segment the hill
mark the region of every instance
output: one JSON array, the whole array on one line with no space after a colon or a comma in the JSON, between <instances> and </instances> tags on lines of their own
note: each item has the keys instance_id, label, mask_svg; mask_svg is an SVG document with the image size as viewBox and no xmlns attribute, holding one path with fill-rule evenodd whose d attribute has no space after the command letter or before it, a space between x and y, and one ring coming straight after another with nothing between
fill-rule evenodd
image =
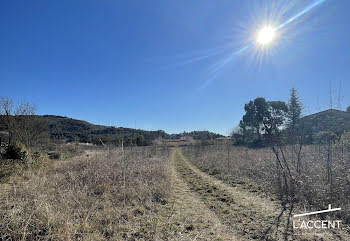
<instances>
[{"instance_id":1,"label":"hill","mask_svg":"<svg viewBox=\"0 0 350 241\"><path fill-rule=\"evenodd\" d=\"M314 141L314 136L318 133L322 131L329 131L334 133L338 136L341 136L345 132L350 131L350 113L343 111L331 109L323 111L317 113L302 117L301 120L301 125L307 134L307 142L310 143Z\"/></svg>"},{"instance_id":2,"label":"hill","mask_svg":"<svg viewBox=\"0 0 350 241\"><path fill-rule=\"evenodd\" d=\"M213 139L211 138L221 137L221 135L206 131L195 131L188 133L185 132L180 134L168 134L162 130L150 131L139 129L98 125L97 125L84 121L61 116L51 115L36 116L36 117L45 121L49 128L49 132L52 139L63 140L69 142L77 141L78 142L87 142L96 144L107 143L117 144L118 146L123 139L124 145L137 145L139 146L152 144L153 140L158 138L177 139L184 135L191 136L195 139L200 140ZM4 116L0 116L0 131L6 130Z\"/></svg>"}]
</instances>

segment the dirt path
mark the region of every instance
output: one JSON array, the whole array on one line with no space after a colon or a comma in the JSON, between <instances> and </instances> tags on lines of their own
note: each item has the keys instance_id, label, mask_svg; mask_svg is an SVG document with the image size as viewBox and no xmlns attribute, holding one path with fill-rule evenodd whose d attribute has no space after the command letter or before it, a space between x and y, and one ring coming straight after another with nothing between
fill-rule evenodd
<instances>
[{"instance_id":1,"label":"dirt path","mask_svg":"<svg viewBox=\"0 0 350 241\"><path fill-rule=\"evenodd\" d=\"M172 190L172 194L164 214L162 216L162 220L157 223L161 223L161 229L167 229L159 233L167 233L169 237L159 237L160 239L179 240L235 240L233 231L228 226L224 225L214 212L207 207L201 200L201 196L192 191L189 185L181 177L176 169L176 165L178 152L174 151L170 159L170 163L172 182L171 186Z\"/></svg>"},{"instance_id":2,"label":"dirt path","mask_svg":"<svg viewBox=\"0 0 350 241\"><path fill-rule=\"evenodd\" d=\"M249 192L228 185L202 172L186 160L179 149L173 152L172 160L174 180L177 180L177 191L182 198L189 198L195 202L185 208L195 205L200 212L196 214L207 213L203 216L211 215L210 219L221 228L217 232L224 236L227 241L227 236L234 235L236 240L284 240L285 228L278 225L284 222L286 214L281 215L281 209L277 203L265 198L260 197ZM280 222L276 222L280 216Z\"/></svg>"},{"instance_id":3,"label":"dirt path","mask_svg":"<svg viewBox=\"0 0 350 241\"><path fill-rule=\"evenodd\" d=\"M280 205L277 201L273 201L267 197L263 197L237 186L233 187L201 171L187 160L182 154L180 149L175 149L171 158L171 166L173 174L174 186L174 190L178 197L179 203L175 208L180 213L187 213L188 218L200 217L207 222L212 222L212 229L206 226L196 226L196 233L206 240L214 240L207 235L213 233L225 240L319 240L349 240L349 236L341 230L327 230L329 229L309 231L292 230L292 218L288 220L288 216L293 216L286 209L283 213ZM198 219L193 224L199 224ZM185 240L191 240L186 237Z\"/></svg>"}]
</instances>

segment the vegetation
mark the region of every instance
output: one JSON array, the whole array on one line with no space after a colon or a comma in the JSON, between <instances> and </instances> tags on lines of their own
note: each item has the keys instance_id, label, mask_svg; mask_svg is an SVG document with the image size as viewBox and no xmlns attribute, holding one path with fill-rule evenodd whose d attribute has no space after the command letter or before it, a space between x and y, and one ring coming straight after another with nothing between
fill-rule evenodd
<instances>
[{"instance_id":1,"label":"vegetation","mask_svg":"<svg viewBox=\"0 0 350 241\"><path fill-rule=\"evenodd\" d=\"M282 168L277 168L275 154L271 148L263 148L255 149L230 145L194 146L184 148L185 157L202 170L213 177L221 180L227 184L245 190L258 196L269 197L273 200L279 200L286 208L285 212L290 211L291 205L294 205L292 211L296 213L301 213L307 210L321 210L326 208L329 204L346 209L350 208L348 200L350 192L349 178L350 164L348 161L350 157L350 145L344 143L332 143L332 151L330 155L327 144L323 144L303 147L301 154L302 163L300 176L298 173L297 166L297 159L293 152L293 146L291 145L283 149L284 155L291 158L286 158L287 163L294 181L288 180L288 190L292 181L294 186L293 202L287 202L292 196L286 198L283 184ZM350 212L343 212L331 217L341 219L345 230L350 224ZM329 178L329 156L331 159L332 176ZM283 167L287 166L282 160ZM328 179L332 177L333 183ZM293 195L289 191L288 195Z\"/></svg>"},{"instance_id":2,"label":"vegetation","mask_svg":"<svg viewBox=\"0 0 350 241\"><path fill-rule=\"evenodd\" d=\"M129 128L101 126L65 117L47 115L42 117L35 114L33 105L23 102L14 109L11 99L1 98L0 133L2 158L0 164L0 239L7 240L227 240L312 240L337 236L349 240L350 218L349 212L334 213L326 217L341 219L344 226L342 230L322 231L325 233L301 233L290 226L293 214L308 210L323 209L330 204L349 210L350 182L349 178L350 166L350 112L330 110L302 117L302 106L296 90L292 88L288 104L282 101L267 101L261 96L244 105L245 113L231 140L225 138L209 141L222 136L206 131L197 131L170 135L162 131L146 131ZM155 139L162 138L167 141L192 136L196 141L180 149L171 149L167 146L150 146Z\"/></svg>"},{"instance_id":3,"label":"vegetation","mask_svg":"<svg viewBox=\"0 0 350 241\"><path fill-rule=\"evenodd\" d=\"M178 139L183 136L190 136L194 138L196 140L201 140L201 141L214 139L217 138L223 137L222 135L207 131L193 131L191 132L184 132L180 134L173 134L169 136L167 136L171 139Z\"/></svg>"},{"instance_id":4,"label":"vegetation","mask_svg":"<svg viewBox=\"0 0 350 241\"><path fill-rule=\"evenodd\" d=\"M286 223L282 222L275 223L273 219L280 214L278 204L270 199L242 189L241 184L233 185L221 182L215 178L213 178L199 170L193 165L177 150L174 155L175 161L174 165L179 174L186 182L189 186L203 201L222 221L228 228L233 233L227 232L230 236L223 238L228 241L229 237L240 240L281 240L285 231ZM193 149L200 148L201 151L206 150L209 146L204 147L204 149L198 147L186 148L184 153L191 154ZM210 168L211 173L216 173L217 169L212 165ZM216 165L215 161L211 164ZM190 160L199 160L196 158ZM210 155L213 153L205 153Z\"/></svg>"},{"instance_id":5,"label":"vegetation","mask_svg":"<svg viewBox=\"0 0 350 241\"><path fill-rule=\"evenodd\" d=\"M227 157L222 157L222 163L215 163L219 160L206 159L206 157L201 155L204 151L191 150L189 158L193 160L197 158L198 164L207 170L218 170L214 173L226 173L221 178L227 181L244 178L255 185L260 185L265 182L269 187L273 187L273 194L277 195L283 210L289 210L290 215L296 207L303 207L307 204L308 208L325 206L324 200L330 203L342 204L348 201L344 193L349 193L348 180L349 167L346 163L349 157L349 149L344 147L347 137L346 132L350 130L350 116L348 112L336 110L329 110L301 118L302 106L296 90L292 88L288 105L281 101L267 101L263 98L259 97L244 106L245 113L238 128L233 134L234 143L253 147L266 147L255 151L259 153L255 158L264 157L264 153L270 153L269 157L265 156L264 160L260 161L254 160L254 164L247 160L250 166L238 165L236 158L232 164L239 171L240 175L232 176L235 171L230 169L231 164L230 153L234 152L237 156L237 150L231 150L227 145L227 151L221 153L227 153ZM213 152L219 156L219 151L214 148L208 152ZM248 168L254 165L258 173ZM244 171L245 168L255 175L252 176ZM349 224L350 216L346 215L345 219ZM210 157L214 153L205 153Z\"/></svg>"},{"instance_id":6,"label":"vegetation","mask_svg":"<svg viewBox=\"0 0 350 241\"><path fill-rule=\"evenodd\" d=\"M302 105L299 98L297 91L294 87L293 89L292 87L290 97L288 104L287 121L286 120L287 129L288 129L292 132L294 132L298 127L302 112Z\"/></svg>"},{"instance_id":7,"label":"vegetation","mask_svg":"<svg viewBox=\"0 0 350 241\"><path fill-rule=\"evenodd\" d=\"M202 131L184 132L180 134L168 134L161 130L155 131L147 131L138 129L118 127L110 127L98 125L94 125L85 121L77 120L67 117L48 115L40 116L34 115L12 116L0 115L0 131L7 131L9 125L6 124L8 119L12 123L17 123L23 126L18 133L23 133L21 136L21 141L30 145L35 145L27 141L35 142L40 141L45 142L44 134L50 134L52 140L56 140L68 142L75 142L90 143L98 145L106 144L121 146L122 141L125 146L146 146L151 145L154 140L158 138L169 139L178 139L183 136L191 136L197 140L207 140L223 136L207 131ZM39 129L42 136L38 134L34 135L29 134L34 132L34 130L39 131Z\"/></svg>"},{"instance_id":8,"label":"vegetation","mask_svg":"<svg viewBox=\"0 0 350 241\"><path fill-rule=\"evenodd\" d=\"M316 141L318 133L324 131L328 131L334 133L339 139L344 132L350 131L350 113L338 110L331 109L321 112L307 116L301 118L300 122L305 133L305 141L307 144L311 144Z\"/></svg>"},{"instance_id":9,"label":"vegetation","mask_svg":"<svg viewBox=\"0 0 350 241\"><path fill-rule=\"evenodd\" d=\"M0 97L0 130L8 132L7 141L8 145L14 144L12 142L18 141L24 144L28 148L35 147L48 141L48 126L46 121L39 118L35 115L35 106L27 102L22 102L16 107L14 107L12 100L6 97Z\"/></svg>"},{"instance_id":10,"label":"vegetation","mask_svg":"<svg viewBox=\"0 0 350 241\"><path fill-rule=\"evenodd\" d=\"M25 160L27 156L27 147L26 149L25 145L18 141L15 142L7 146L4 155L5 158L15 160L25 161Z\"/></svg>"},{"instance_id":11,"label":"vegetation","mask_svg":"<svg viewBox=\"0 0 350 241\"><path fill-rule=\"evenodd\" d=\"M120 149L108 152L100 151L88 152L88 156L70 159L69 161L57 162L47 166L42 166L34 171L25 170L21 175L12 175L5 185L0 183L1 188L0 199L0 239L5 240L75 240L130 239L134 238L150 240L155 239L163 239L161 235L166 233L157 232L158 221L157 216L160 209L166 204L164 200L169 192L169 173L166 167L167 152L163 153L159 152L153 154L151 149L126 150L123 154Z\"/></svg>"},{"instance_id":12,"label":"vegetation","mask_svg":"<svg viewBox=\"0 0 350 241\"><path fill-rule=\"evenodd\" d=\"M344 111L331 109L310 115L302 117L302 106L296 89L292 88L289 101L287 105L282 101L266 101L263 97L259 97L254 100L249 102L244 106L245 114L239 124L239 125L232 134L236 144L241 145L246 145L252 147L260 147L269 145L267 138L262 138L269 136L268 130L278 133L280 140L284 139L284 143L295 144L311 144L317 142L323 131L331 132L339 139L344 132L350 131L350 113ZM277 118L276 114L280 115ZM270 126L271 124L276 126Z\"/></svg>"},{"instance_id":13,"label":"vegetation","mask_svg":"<svg viewBox=\"0 0 350 241\"><path fill-rule=\"evenodd\" d=\"M266 137L270 137L280 132L280 127L285 124L286 114L287 116L288 109L287 105L282 101L266 101L263 97L259 97L252 101L251 101L244 106L245 114L240 122L239 127L240 128L238 134L241 134L241 138L237 140L239 144L247 144L253 146L261 146L264 142L269 141Z\"/></svg>"}]
</instances>

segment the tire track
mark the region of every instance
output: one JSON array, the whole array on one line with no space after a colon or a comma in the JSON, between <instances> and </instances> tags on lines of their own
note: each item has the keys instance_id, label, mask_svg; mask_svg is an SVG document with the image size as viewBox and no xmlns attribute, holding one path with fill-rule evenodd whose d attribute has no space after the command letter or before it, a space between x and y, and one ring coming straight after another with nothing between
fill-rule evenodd
<instances>
[{"instance_id":1,"label":"tire track","mask_svg":"<svg viewBox=\"0 0 350 241\"><path fill-rule=\"evenodd\" d=\"M211 210L203 203L198 195L190 189L189 185L181 178L175 168L175 163L176 151L174 151L170 159L170 165L172 181L172 194L169 200L168 207L166 211L166 215L162 215L165 220L159 221L163 225L162 229L166 229L163 233L167 233L171 236L160 238L164 240L237 240L234 236L233 230L231 230L221 222L221 221L212 210Z\"/></svg>"},{"instance_id":2,"label":"tire track","mask_svg":"<svg viewBox=\"0 0 350 241\"><path fill-rule=\"evenodd\" d=\"M186 160L178 148L174 153L174 167L179 176L187 183L191 190L197 194L208 208L213 211L220 221L234 231L239 239L246 240L284 240L285 227L278 225L284 223L286 218L286 214L281 214L281 210L279 204L268 199L260 197L249 192L243 191L237 188L232 187L202 172Z\"/></svg>"}]
</instances>

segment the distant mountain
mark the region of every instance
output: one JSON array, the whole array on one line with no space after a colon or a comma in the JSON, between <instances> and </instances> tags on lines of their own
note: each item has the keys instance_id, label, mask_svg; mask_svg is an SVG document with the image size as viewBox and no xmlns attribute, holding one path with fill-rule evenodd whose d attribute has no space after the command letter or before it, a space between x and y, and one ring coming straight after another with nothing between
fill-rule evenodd
<instances>
[{"instance_id":1,"label":"distant mountain","mask_svg":"<svg viewBox=\"0 0 350 241\"><path fill-rule=\"evenodd\" d=\"M48 122L51 137L55 139L64 140L69 142L73 141L84 142L88 142L96 144L101 144L101 141L107 143L120 144L122 139L126 145L130 144L145 145L149 145L155 139L160 136L164 138L170 136L162 130L152 131L147 131L139 129L98 125L95 125L85 121L59 116L49 115L45 115L40 117Z\"/></svg>"},{"instance_id":2,"label":"distant mountain","mask_svg":"<svg viewBox=\"0 0 350 241\"><path fill-rule=\"evenodd\" d=\"M334 133L338 136L341 136L345 132L350 131L350 113L343 111L331 109L309 115L301 118L301 125L307 134L307 142L313 142L314 136L318 133L322 131L329 131Z\"/></svg>"},{"instance_id":3,"label":"distant mountain","mask_svg":"<svg viewBox=\"0 0 350 241\"><path fill-rule=\"evenodd\" d=\"M217 137L221 137L221 135L206 131L195 131L187 133L186 132L179 134L168 134L162 130L150 131L130 128L95 125L85 121L70 118L61 116L49 115L37 116L37 117L46 121L48 125L51 138L53 139L62 140L69 142L77 141L80 142L87 142L96 144L107 143L120 144L123 139L124 145L150 145L156 138L177 139L184 135L191 136L195 139L200 140L212 139ZM6 130L3 116L0 115L0 131Z\"/></svg>"}]
</instances>

